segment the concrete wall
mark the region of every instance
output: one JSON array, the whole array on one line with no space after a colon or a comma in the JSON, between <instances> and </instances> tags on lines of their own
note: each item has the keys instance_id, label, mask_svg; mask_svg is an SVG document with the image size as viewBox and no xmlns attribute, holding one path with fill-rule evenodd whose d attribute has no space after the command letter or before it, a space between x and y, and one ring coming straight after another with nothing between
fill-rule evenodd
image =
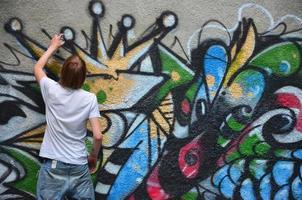
<instances>
[{"instance_id":1,"label":"concrete wall","mask_svg":"<svg viewBox=\"0 0 302 200\"><path fill-rule=\"evenodd\" d=\"M45 127L45 111L39 88L34 79L31 69L35 62L43 53L49 42L49 36L61 31L67 40L64 46L47 64L47 74L58 81L61 63L70 54L77 53L85 60L89 72L83 88L96 94L100 105L102 130L104 135L104 143L97 172L93 174L97 199L272 199L302 199L302 120L301 103L302 99L301 64L302 4L300 0L282 1L176 1L80 1L0 0L0 7L0 171L0 199L34 199L38 171L40 164L38 154ZM91 149L91 132L88 124L87 149Z\"/></svg>"}]
</instances>

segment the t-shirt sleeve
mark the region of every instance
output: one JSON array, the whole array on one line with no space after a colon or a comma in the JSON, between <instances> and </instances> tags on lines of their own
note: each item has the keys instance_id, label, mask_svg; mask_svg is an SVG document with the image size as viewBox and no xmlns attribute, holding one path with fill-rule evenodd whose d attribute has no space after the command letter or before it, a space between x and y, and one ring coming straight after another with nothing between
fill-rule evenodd
<instances>
[{"instance_id":1,"label":"t-shirt sleeve","mask_svg":"<svg viewBox=\"0 0 302 200\"><path fill-rule=\"evenodd\" d=\"M44 76L40 81L39 83L42 95L42 96L45 102L48 98L48 88L52 85L54 81L49 78L46 76Z\"/></svg>"},{"instance_id":2,"label":"t-shirt sleeve","mask_svg":"<svg viewBox=\"0 0 302 200\"><path fill-rule=\"evenodd\" d=\"M89 119L91 118L95 118L100 117L99 105L97 101L97 99L95 95L93 95L93 98L91 106L89 115Z\"/></svg>"}]
</instances>

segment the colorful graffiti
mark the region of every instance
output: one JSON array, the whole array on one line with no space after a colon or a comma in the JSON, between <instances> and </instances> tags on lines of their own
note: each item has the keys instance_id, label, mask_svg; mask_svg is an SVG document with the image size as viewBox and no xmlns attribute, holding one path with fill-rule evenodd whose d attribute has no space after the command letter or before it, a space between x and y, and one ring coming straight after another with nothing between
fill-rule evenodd
<instances>
[{"instance_id":1,"label":"colorful graffiti","mask_svg":"<svg viewBox=\"0 0 302 200\"><path fill-rule=\"evenodd\" d=\"M223 23L216 20L210 20L193 33L187 44L188 50L183 58L162 42L163 38L178 25L178 17L174 12L165 11L135 40L128 35L135 26L135 18L125 13L117 24L117 32L109 34L105 41L100 22L105 13L105 7L102 2L93 0L89 4L89 10L92 18L91 33L82 32L87 44L86 49L75 43L75 30L68 26L60 28L66 40L63 48L47 62L47 74L55 80L59 79L60 66L64 60L62 50L66 54L76 53L87 63L88 73L83 89L95 93L101 109L104 144L98 163L98 170L93 175L97 199L125 199L132 200L151 199L155 200L172 199L301 199L302 195L302 61L302 47L301 26L290 27L287 22L291 20L301 25L302 19L288 14L275 23L267 10L256 4L244 4L238 12L238 23L232 28L227 28ZM40 162L38 154L45 127L44 107L39 88L34 79L33 74L7 69L7 65L20 66L20 57L25 56L37 60L47 48L25 34L22 20L12 17L5 25L6 31L15 37L19 44L23 47L22 51L5 44L7 48L16 59L17 63L13 64L0 61L0 132L5 134L0 135L0 187L1 199L35 199L35 189ZM259 10L268 17L270 25L266 30L258 30L256 20L244 16L244 11L251 8ZM87 149L91 148L91 131L88 123ZM49 37L47 31L42 29L43 33ZM176 37L176 41L184 49Z\"/></svg>"}]
</instances>

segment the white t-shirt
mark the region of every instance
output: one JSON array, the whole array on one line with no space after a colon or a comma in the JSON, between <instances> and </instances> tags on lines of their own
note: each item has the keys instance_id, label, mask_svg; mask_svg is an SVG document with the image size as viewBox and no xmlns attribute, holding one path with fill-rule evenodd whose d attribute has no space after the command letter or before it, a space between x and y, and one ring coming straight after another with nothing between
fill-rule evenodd
<instances>
[{"instance_id":1,"label":"white t-shirt","mask_svg":"<svg viewBox=\"0 0 302 200\"><path fill-rule=\"evenodd\" d=\"M85 139L87 132L86 124L87 120L91 118L100 117L100 114L96 96L92 93L79 89L76 90L64 88L58 83L47 77L43 77L40 81L40 86L46 109L46 120L47 124L39 156L46 158L53 159L67 163L76 164L87 164L87 152L85 144Z\"/></svg>"}]
</instances>

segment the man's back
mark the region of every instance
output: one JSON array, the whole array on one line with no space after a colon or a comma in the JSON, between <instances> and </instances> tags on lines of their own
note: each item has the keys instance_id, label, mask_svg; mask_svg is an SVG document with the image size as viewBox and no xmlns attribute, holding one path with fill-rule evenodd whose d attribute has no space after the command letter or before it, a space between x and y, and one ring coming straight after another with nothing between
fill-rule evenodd
<instances>
[{"instance_id":1,"label":"man's back","mask_svg":"<svg viewBox=\"0 0 302 200\"><path fill-rule=\"evenodd\" d=\"M86 123L87 119L99 116L99 110L97 109L97 100L95 95L80 89L70 89L62 87L60 84L44 76L40 81L40 85L43 97L46 107L46 116L47 126L40 152L40 156L52 159L59 160L63 162L75 164L87 164L87 153L84 141L86 134Z\"/></svg>"}]
</instances>

